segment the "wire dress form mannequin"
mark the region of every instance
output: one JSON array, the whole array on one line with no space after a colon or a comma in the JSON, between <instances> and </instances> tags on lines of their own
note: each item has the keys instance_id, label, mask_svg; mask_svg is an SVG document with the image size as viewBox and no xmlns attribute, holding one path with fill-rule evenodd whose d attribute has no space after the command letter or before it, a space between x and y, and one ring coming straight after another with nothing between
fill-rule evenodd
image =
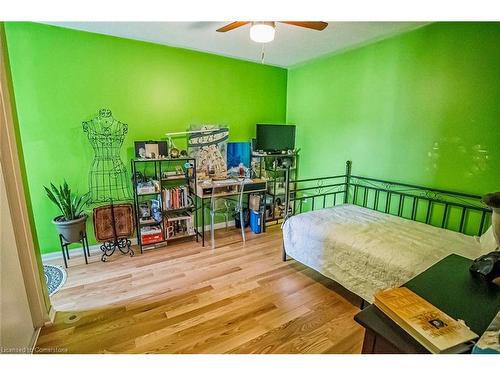
<instances>
[{"instance_id":1,"label":"wire dress form mannequin","mask_svg":"<svg viewBox=\"0 0 500 375\"><path fill-rule=\"evenodd\" d=\"M116 226L114 202L130 200L131 194L128 185L127 171L125 166L120 157L120 151L126 134L128 130L128 125L113 118L111 111L108 109L101 109L93 120L83 122L83 131L85 132L94 151L94 157L89 174L89 189L91 196L90 204L102 203L107 202L110 206L111 215L110 219L113 232L113 239L105 241L101 247L103 254L101 260L105 261L107 257L111 256L117 248L124 254L129 253L132 257L134 253L130 246L132 242L127 238L119 238Z\"/></svg>"},{"instance_id":2,"label":"wire dress form mannequin","mask_svg":"<svg viewBox=\"0 0 500 375\"><path fill-rule=\"evenodd\" d=\"M113 118L110 110L106 109L101 109L96 117L89 121L83 122L83 129L86 133L90 143L94 151L94 157L89 174L89 188L91 195L91 202L95 203L127 200L131 200L131 194L129 189L126 168L120 157L120 150L129 126Z\"/></svg>"}]
</instances>

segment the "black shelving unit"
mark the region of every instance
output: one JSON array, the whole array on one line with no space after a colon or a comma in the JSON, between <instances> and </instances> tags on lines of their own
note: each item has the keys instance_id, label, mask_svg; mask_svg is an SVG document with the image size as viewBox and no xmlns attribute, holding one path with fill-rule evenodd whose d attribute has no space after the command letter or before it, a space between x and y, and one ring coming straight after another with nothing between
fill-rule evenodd
<instances>
[{"instance_id":1,"label":"black shelving unit","mask_svg":"<svg viewBox=\"0 0 500 375\"><path fill-rule=\"evenodd\" d=\"M286 154L253 154L252 155L252 160L257 162L256 177L267 179L267 184L268 188L266 196L265 217L266 223L277 224L284 218L283 213L287 211L284 209L282 213L277 212L276 206L279 201L284 207L288 191L289 181L295 179L297 174L298 153ZM286 159L290 161L285 168L283 166L283 161Z\"/></svg>"},{"instance_id":2,"label":"black shelving unit","mask_svg":"<svg viewBox=\"0 0 500 375\"><path fill-rule=\"evenodd\" d=\"M199 232L197 227L198 219L198 211L196 195L195 194L197 185L196 172L196 158L184 157L186 158L146 159L132 159L131 164L133 184L135 219L138 245L142 254L145 250L165 246L170 242L182 238L187 238L191 237L198 241ZM184 213L192 217L193 232L168 238L165 227L167 221L174 222L176 218L168 218L168 214L177 214ZM186 206L178 208L165 209L163 199L163 190L173 188L183 186L187 188L190 204ZM146 221L141 221L141 215L140 204L153 199L158 200L160 205L161 219L159 222L153 219ZM142 193L138 193L138 178L139 174L146 178L153 179L159 182L160 191ZM141 229L146 226L158 226L161 230L161 239L154 242L143 244L142 240ZM183 174L171 175L164 177L162 172L169 172L174 171L179 167L183 167ZM186 163L190 164L191 168L184 168Z\"/></svg>"}]
</instances>

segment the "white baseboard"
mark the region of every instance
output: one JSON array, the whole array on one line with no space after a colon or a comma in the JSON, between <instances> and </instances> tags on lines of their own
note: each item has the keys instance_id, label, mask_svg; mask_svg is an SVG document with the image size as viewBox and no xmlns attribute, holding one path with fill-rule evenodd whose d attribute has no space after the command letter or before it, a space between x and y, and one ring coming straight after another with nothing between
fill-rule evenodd
<instances>
[{"instance_id":1,"label":"white baseboard","mask_svg":"<svg viewBox=\"0 0 500 375\"><path fill-rule=\"evenodd\" d=\"M49 261L58 260L62 259L62 253L60 249L54 252L42 254L42 263L49 262ZM74 257L83 255L83 248L79 246L78 248L70 249L69 254L70 259ZM100 249L101 244L90 245L89 248L91 256L93 255L102 254L102 252ZM137 244L137 239L132 237L131 241L133 246Z\"/></svg>"},{"instance_id":2,"label":"white baseboard","mask_svg":"<svg viewBox=\"0 0 500 375\"><path fill-rule=\"evenodd\" d=\"M62 253L60 249L54 252L42 254L42 261L43 263L52 261L57 260L62 260ZM69 253L70 258L77 256L83 255L83 250L82 246L77 248L71 249L70 248ZM102 251L100 249L101 244L96 244L89 247L91 256L93 255L102 254ZM217 223L213 226L216 229L226 228L225 222ZM235 221L233 220L228 222L228 227L232 227L235 225ZM137 238L131 238L132 245L137 245ZM210 224L205 225L205 231L208 232L210 231Z\"/></svg>"}]
</instances>

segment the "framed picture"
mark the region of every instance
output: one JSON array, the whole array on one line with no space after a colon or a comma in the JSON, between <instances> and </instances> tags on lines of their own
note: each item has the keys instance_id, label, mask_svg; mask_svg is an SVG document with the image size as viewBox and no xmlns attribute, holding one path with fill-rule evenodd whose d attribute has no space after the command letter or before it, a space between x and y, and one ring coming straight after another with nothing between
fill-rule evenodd
<instances>
[{"instance_id":1,"label":"framed picture","mask_svg":"<svg viewBox=\"0 0 500 375\"><path fill-rule=\"evenodd\" d=\"M227 172L227 166L226 162L227 154L227 143L229 132L229 128L217 125L192 125L190 130L203 131L189 134L188 141L188 155L193 158L196 158L197 164L197 170L208 175L225 176Z\"/></svg>"},{"instance_id":2,"label":"framed picture","mask_svg":"<svg viewBox=\"0 0 500 375\"><path fill-rule=\"evenodd\" d=\"M134 141L135 149L135 154L136 158L143 159L155 159L161 156L168 157L168 152L167 141L156 141L151 140L147 141Z\"/></svg>"}]
</instances>

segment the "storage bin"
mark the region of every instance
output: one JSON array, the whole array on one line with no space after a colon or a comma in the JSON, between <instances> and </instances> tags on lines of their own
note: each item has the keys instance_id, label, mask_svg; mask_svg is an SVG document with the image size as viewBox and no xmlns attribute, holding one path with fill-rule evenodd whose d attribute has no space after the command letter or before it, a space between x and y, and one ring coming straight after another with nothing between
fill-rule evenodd
<instances>
[{"instance_id":1,"label":"storage bin","mask_svg":"<svg viewBox=\"0 0 500 375\"><path fill-rule=\"evenodd\" d=\"M253 232L257 234L261 233L262 229L262 217L261 213L253 210L251 210L250 215L250 227Z\"/></svg>"}]
</instances>

